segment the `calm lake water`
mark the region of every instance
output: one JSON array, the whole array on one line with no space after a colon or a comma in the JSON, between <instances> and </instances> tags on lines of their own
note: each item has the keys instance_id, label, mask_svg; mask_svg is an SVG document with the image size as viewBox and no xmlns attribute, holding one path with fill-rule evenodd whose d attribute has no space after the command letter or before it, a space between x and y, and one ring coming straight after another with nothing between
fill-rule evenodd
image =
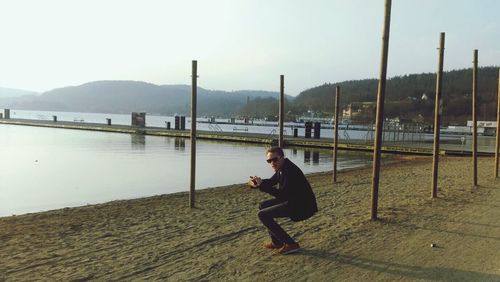
<instances>
[{"instance_id":1,"label":"calm lake water","mask_svg":"<svg viewBox=\"0 0 500 282\"><path fill-rule=\"evenodd\" d=\"M185 191L189 191L190 159L190 140L186 139L62 129L8 125L0 125L0 179L1 183L0 204L0 216L5 216L82 205L100 203L118 199L127 199ZM250 174L269 178L272 174L270 167L265 161L265 146L231 143L221 143L197 140L197 189L246 182ZM332 152L328 150L307 150L299 149L285 149L285 154L306 173L332 170ZM339 151L338 169L342 169L362 166L371 163L371 155Z\"/></svg>"}]
</instances>

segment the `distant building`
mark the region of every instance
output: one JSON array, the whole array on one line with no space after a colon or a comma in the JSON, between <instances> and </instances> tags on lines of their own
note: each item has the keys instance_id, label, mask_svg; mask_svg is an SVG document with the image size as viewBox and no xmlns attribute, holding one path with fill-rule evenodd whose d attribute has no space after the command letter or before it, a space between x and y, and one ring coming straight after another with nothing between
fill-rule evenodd
<instances>
[{"instance_id":1,"label":"distant building","mask_svg":"<svg viewBox=\"0 0 500 282\"><path fill-rule=\"evenodd\" d=\"M487 136L494 136L496 132L497 121L477 121L477 128L478 134L481 134ZM472 132L473 122L469 120L468 122L467 120L467 127L470 128L470 132Z\"/></svg>"},{"instance_id":2,"label":"distant building","mask_svg":"<svg viewBox=\"0 0 500 282\"><path fill-rule=\"evenodd\" d=\"M364 113L372 113L376 106L375 102L355 102L348 104L342 111L342 118L345 120L354 120L361 116Z\"/></svg>"},{"instance_id":3,"label":"distant building","mask_svg":"<svg viewBox=\"0 0 500 282\"><path fill-rule=\"evenodd\" d=\"M308 111L308 112L297 118L297 122L301 123L306 122L318 122L322 123L331 124L333 123L333 118L329 117L325 118L326 117L321 117L321 115L320 113L316 113L312 111Z\"/></svg>"}]
</instances>

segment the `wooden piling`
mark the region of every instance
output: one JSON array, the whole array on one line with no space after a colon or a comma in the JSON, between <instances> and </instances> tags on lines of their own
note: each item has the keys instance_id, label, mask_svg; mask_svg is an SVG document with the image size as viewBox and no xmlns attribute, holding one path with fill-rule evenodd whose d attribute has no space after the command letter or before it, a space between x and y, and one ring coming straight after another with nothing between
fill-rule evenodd
<instances>
[{"instance_id":1,"label":"wooden piling","mask_svg":"<svg viewBox=\"0 0 500 282\"><path fill-rule=\"evenodd\" d=\"M338 125L339 109L339 105L340 87L336 86L335 102L335 106L334 125L335 123L334 132L334 142L333 147L334 145L333 156L333 182L336 183L337 179L337 159L338 139Z\"/></svg>"},{"instance_id":2,"label":"wooden piling","mask_svg":"<svg viewBox=\"0 0 500 282\"><path fill-rule=\"evenodd\" d=\"M190 209L195 207L195 191L196 169L196 127L197 105L197 61L193 59L192 64L192 84L191 107L191 130L190 134L191 146L191 165L190 184L189 205Z\"/></svg>"},{"instance_id":3,"label":"wooden piling","mask_svg":"<svg viewBox=\"0 0 500 282\"><path fill-rule=\"evenodd\" d=\"M433 158L433 169L431 197L436 199L438 190L437 188L438 174L439 153L440 131L440 122L442 111L442 106L443 106L441 97L442 87L443 64L444 58L444 53L445 33L441 31L440 36L439 55L438 64L438 68L436 82L435 110L434 113L434 135Z\"/></svg>"},{"instance_id":4,"label":"wooden piling","mask_svg":"<svg viewBox=\"0 0 500 282\"><path fill-rule=\"evenodd\" d=\"M473 53L474 58L473 65L473 76L472 111L472 116L473 130L472 141L473 151L472 155L473 169L473 188L477 186L477 110L476 112L477 107L476 103L477 99L477 79L478 75L477 71L478 63L478 51L476 48Z\"/></svg>"},{"instance_id":5,"label":"wooden piling","mask_svg":"<svg viewBox=\"0 0 500 282\"><path fill-rule=\"evenodd\" d=\"M382 46L380 72L380 76L378 86L376 116L376 128L374 144L373 159L372 187L371 220L377 220L378 200L379 178L380 170L381 145L383 125L384 107L385 93L387 69L387 65L389 40L391 5L392 0L385 0L384 25L383 29Z\"/></svg>"},{"instance_id":6,"label":"wooden piling","mask_svg":"<svg viewBox=\"0 0 500 282\"><path fill-rule=\"evenodd\" d=\"M283 131L284 119L284 75L280 75L280 90L279 109L279 133L278 146L283 149L284 143Z\"/></svg>"},{"instance_id":7,"label":"wooden piling","mask_svg":"<svg viewBox=\"0 0 500 282\"><path fill-rule=\"evenodd\" d=\"M500 132L500 68L499 70L498 87L497 106L497 118L496 133L496 137L495 156L495 170L494 174L495 178L498 178L499 157L500 137L499 130Z\"/></svg>"}]
</instances>

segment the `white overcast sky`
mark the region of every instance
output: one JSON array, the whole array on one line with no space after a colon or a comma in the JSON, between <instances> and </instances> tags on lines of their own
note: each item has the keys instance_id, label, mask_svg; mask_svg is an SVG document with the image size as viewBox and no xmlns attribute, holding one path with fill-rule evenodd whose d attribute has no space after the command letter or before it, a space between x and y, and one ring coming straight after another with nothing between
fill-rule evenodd
<instances>
[{"instance_id":1,"label":"white overcast sky","mask_svg":"<svg viewBox=\"0 0 500 282\"><path fill-rule=\"evenodd\" d=\"M41 92L64 86L77 85L96 80L137 80L160 84L190 84L191 60L198 60L199 86L210 89L229 90L253 89L279 91L279 74L285 74L285 92L294 96L306 89L323 84L363 78L378 78L381 46L384 0L146 0L0 0L0 86ZM479 49L479 66L500 66L500 0L393 0L390 38L388 76L436 71L439 33L446 31L445 70L467 68L472 65L473 49Z\"/></svg>"}]
</instances>

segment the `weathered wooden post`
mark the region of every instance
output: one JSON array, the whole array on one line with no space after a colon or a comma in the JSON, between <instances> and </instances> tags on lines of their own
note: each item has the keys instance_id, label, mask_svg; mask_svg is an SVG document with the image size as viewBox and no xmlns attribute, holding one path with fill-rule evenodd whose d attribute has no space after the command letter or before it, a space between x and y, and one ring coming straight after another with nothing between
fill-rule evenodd
<instances>
[{"instance_id":1,"label":"weathered wooden post","mask_svg":"<svg viewBox=\"0 0 500 282\"><path fill-rule=\"evenodd\" d=\"M283 135L284 115L284 75L280 75L280 90L279 109L279 133L278 146L283 149L284 143Z\"/></svg>"},{"instance_id":2,"label":"weathered wooden post","mask_svg":"<svg viewBox=\"0 0 500 282\"><path fill-rule=\"evenodd\" d=\"M336 183L337 179L337 158L338 138L338 131L339 103L340 87L336 85L335 104L335 111L334 120L335 124L334 133L334 141L333 162L333 182Z\"/></svg>"},{"instance_id":3,"label":"weathered wooden post","mask_svg":"<svg viewBox=\"0 0 500 282\"><path fill-rule=\"evenodd\" d=\"M320 139L321 131L321 123L319 122L314 122L313 124L314 132L313 137L314 135L314 139Z\"/></svg>"},{"instance_id":4,"label":"weathered wooden post","mask_svg":"<svg viewBox=\"0 0 500 282\"><path fill-rule=\"evenodd\" d=\"M376 116L376 130L374 143L373 162L372 185L372 195L371 216L371 220L377 220L378 200L379 177L380 173L381 142L383 125L384 105L386 81L389 38L390 24L391 4L392 0L386 0L385 3L384 22L382 42L381 62L380 71L380 76L378 86Z\"/></svg>"},{"instance_id":5,"label":"weathered wooden post","mask_svg":"<svg viewBox=\"0 0 500 282\"><path fill-rule=\"evenodd\" d=\"M180 130L185 130L186 118L185 116L180 116Z\"/></svg>"},{"instance_id":6,"label":"weathered wooden post","mask_svg":"<svg viewBox=\"0 0 500 282\"><path fill-rule=\"evenodd\" d=\"M478 51L479 50L475 49L473 55L474 55L473 68L473 83L472 112L473 134L472 138L473 152L472 156L473 160L473 188L477 186L477 114L476 110L477 106L476 104L477 98L477 81L478 73L477 75L478 57Z\"/></svg>"},{"instance_id":7,"label":"weathered wooden post","mask_svg":"<svg viewBox=\"0 0 500 282\"><path fill-rule=\"evenodd\" d=\"M311 138L312 124L312 122L308 121L304 123L305 131L305 138Z\"/></svg>"},{"instance_id":8,"label":"weathered wooden post","mask_svg":"<svg viewBox=\"0 0 500 282\"><path fill-rule=\"evenodd\" d=\"M499 133L500 129L500 70L499 68L498 88L497 107L497 118L496 133L496 137L495 156L495 173L494 171L495 178L498 178L499 157L500 137Z\"/></svg>"},{"instance_id":9,"label":"weathered wooden post","mask_svg":"<svg viewBox=\"0 0 500 282\"><path fill-rule=\"evenodd\" d=\"M439 56L438 63L438 67L436 83L435 109L434 114L434 135L433 158L433 169L432 188L431 197L436 199L438 188L437 190L438 174L439 153L440 131L440 122L442 111L442 107L443 105L441 97L442 87L443 63L444 59L444 53L445 33L441 31L440 35Z\"/></svg>"},{"instance_id":10,"label":"weathered wooden post","mask_svg":"<svg viewBox=\"0 0 500 282\"><path fill-rule=\"evenodd\" d=\"M193 59L192 64L192 84L191 107L191 130L190 134L191 146L191 165L190 184L190 188L189 207L194 209L195 205L195 198L196 162L196 127L197 105L197 61Z\"/></svg>"}]
</instances>

